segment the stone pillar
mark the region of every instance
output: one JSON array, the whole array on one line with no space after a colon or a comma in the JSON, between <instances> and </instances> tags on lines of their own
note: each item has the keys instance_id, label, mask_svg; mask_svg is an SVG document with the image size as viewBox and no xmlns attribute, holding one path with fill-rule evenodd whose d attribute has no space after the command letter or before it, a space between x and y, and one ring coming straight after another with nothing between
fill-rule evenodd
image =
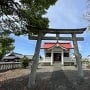
<instances>
[{"instance_id":1,"label":"stone pillar","mask_svg":"<svg viewBox=\"0 0 90 90\"><path fill-rule=\"evenodd\" d=\"M51 65L53 65L53 50L51 50Z\"/></svg>"},{"instance_id":2,"label":"stone pillar","mask_svg":"<svg viewBox=\"0 0 90 90\"><path fill-rule=\"evenodd\" d=\"M61 64L64 65L64 57L63 50L62 48L61 59Z\"/></svg>"},{"instance_id":3,"label":"stone pillar","mask_svg":"<svg viewBox=\"0 0 90 90\"><path fill-rule=\"evenodd\" d=\"M76 34L72 34L72 38L74 47L74 52L76 60L77 68L78 72L78 76L81 78L83 78L84 74L83 73L82 67L81 60L82 59L80 54L79 51L79 50L76 38Z\"/></svg>"}]
</instances>

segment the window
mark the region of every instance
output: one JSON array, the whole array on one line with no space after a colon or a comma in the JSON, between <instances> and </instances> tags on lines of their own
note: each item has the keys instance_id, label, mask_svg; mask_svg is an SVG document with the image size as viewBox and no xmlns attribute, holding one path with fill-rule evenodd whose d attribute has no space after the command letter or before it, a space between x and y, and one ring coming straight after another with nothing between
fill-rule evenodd
<instances>
[{"instance_id":1,"label":"window","mask_svg":"<svg viewBox=\"0 0 90 90\"><path fill-rule=\"evenodd\" d=\"M51 53L46 53L46 57L51 57Z\"/></svg>"},{"instance_id":2,"label":"window","mask_svg":"<svg viewBox=\"0 0 90 90\"><path fill-rule=\"evenodd\" d=\"M69 53L64 53L64 57L69 57Z\"/></svg>"}]
</instances>

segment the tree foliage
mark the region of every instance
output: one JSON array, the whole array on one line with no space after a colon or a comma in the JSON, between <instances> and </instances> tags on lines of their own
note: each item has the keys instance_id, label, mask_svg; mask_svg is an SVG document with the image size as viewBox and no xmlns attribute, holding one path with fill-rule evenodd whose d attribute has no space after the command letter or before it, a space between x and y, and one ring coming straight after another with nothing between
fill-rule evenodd
<instances>
[{"instance_id":1,"label":"tree foliage","mask_svg":"<svg viewBox=\"0 0 90 90\"><path fill-rule=\"evenodd\" d=\"M88 30L90 30L90 0L87 0L86 12L84 14L84 19L88 21L89 25L88 23Z\"/></svg>"},{"instance_id":2,"label":"tree foliage","mask_svg":"<svg viewBox=\"0 0 90 90\"><path fill-rule=\"evenodd\" d=\"M32 30L35 29L40 29L48 27L49 20L47 20L49 19L44 16L47 12L47 11L50 6L51 5L55 4L56 0L20 0L22 6L20 7L22 7L19 11L20 14L19 14L22 21L22 26L23 24L24 29L22 29L22 32L25 33L32 34L33 31L33 34L38 34ZM32 28L35 27L37 28Z\"/></svg>"},{"instance_id":3,"label":"tree foliage","mask_svg":"<svg viewBox=\"0 0 90 90\"><path fill-rule=\"evenodd\" d=\"M18 13L18 10L16 9L20 8L20 7L19 3L14 0L0 0L0 16L5 15L9 15L13 14Z\"/></svg>"},{"instance_id":4,"label":"tree foliage","mask_svg":"<svg viewBox=\"0 0 90 90\"><path fill-rule=\"evenodd\" d=\"M33 26L40 28L48 27L48 22L49 22L47 18L41 16L47 13L46 12L50 5L54 3L53 2L57 1L56 0L52 0L50 3L50 0L46 1L48 0L21 0L21 2L23 5L23 9L21 10L22 14L22 16L27 23L28 25Z\"/></svg>"},{"instance_id":5,"label":"tree foliage","mask_svg":"<svg viewBox=\"0 0 90 90\"><path fill-rule=\"evenodd\" d=\"M50 6L50 5L54 5L57 0L20 0L20 3L15 2L15 0L1 0L0 5L0 13L1 17L2 21L1 19L2 24L1 25L3 29L3 30L7 31L5 30L12 32L10 33L15 33L16 35L27 34L38 34L35 32L33 32L33 29L40 29L45 28L49 26L48 24L49 22L48 17L47 19L44 15L48 12L47 11ZM4 15L7 15L5 16L7 17L6 19ZM32 27L36 27L37 28L32 28ZM3 15L4 16L4 17L3 19Z\"/></svg>"},{"instance_id":6,"label":"tree foliage","mask_svg":"<svg viewBox=\"0 0 90 90\"><path fill-rule=\"evenodd\" d=\"M13 42L14 44L14 39L10 38L8 32L0 32L0 60L7 54L11 52L14 48Z\"/></svg>"},{"instance_id":7,"label":"tree foliage","mask_svg":"<svg viewBox=\"0 0 90 90\"><path fill-rule=\"evenodd\" d=\"M7 31L11 33L12 33L12 30L14 34L14 30L19 30L19 24L18 26L19 22L18 16L19 14L19 10L21 7L19 2L15 2L18 0L0 0L0 30L7 32Z\"/></svg>"}]
</instances>

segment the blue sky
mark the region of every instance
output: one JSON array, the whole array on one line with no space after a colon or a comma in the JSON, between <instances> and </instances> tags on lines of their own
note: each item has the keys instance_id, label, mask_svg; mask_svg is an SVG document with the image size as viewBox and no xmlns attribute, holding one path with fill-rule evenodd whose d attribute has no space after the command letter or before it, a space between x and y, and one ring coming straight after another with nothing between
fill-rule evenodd
<instances>
[{"instance_id":1,"label":"blue sky","mask_svg":"<svg viewBox=\"0 0 90 90\"><path fill-rule=\"evenodd\" d=\"M50 7L47 14L46 15L49 19L50 23L49 21L49 27L52 28L79 28L86 27L88 26L88 22L83 19L83 14L85 13L86 9L86 4L87 6L86 0L58 0L54 6L50 6ZM22 36L16 37L18 36L13 36L15 39L15 48L14 52L20 53L22 54L26 54L30 55L34 53L34 52L36 41L30 40L29 41L27 36ZM83 41L78 42L80 52L84 58L85 57L88 56L90 53L90 44L89 46L90 42L89 44L90 40L90 34L89 32L85 32L81 35L78 36L83 36L85 40ZM40 53L42 55L44 54L42 49Z\"/></svg>"}]
</instances>

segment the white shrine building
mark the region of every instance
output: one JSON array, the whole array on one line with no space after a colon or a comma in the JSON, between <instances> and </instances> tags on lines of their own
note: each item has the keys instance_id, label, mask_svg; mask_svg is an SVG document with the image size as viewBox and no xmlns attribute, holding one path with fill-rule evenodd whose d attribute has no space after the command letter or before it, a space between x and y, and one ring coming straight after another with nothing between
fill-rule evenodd
<instances>
[{"instance_id":1,"label":"white shrine building","mask_svg":"<svg viewBox=\"0 0 90 90\"><path fill-rule=\"evenodd\" d=\"M72 57L71 53L73 49L72 45L70 44L72 43L66 42L60 42L56 41L58 42L45 42L43 46L42 45L42 49L44 49L44 57L43 62L50 62L51 66L52 65L56 62L58 62L59 64L59 62L63 65L72 65L76 63L76 60Z\"/></svg>"}]
</instances>

